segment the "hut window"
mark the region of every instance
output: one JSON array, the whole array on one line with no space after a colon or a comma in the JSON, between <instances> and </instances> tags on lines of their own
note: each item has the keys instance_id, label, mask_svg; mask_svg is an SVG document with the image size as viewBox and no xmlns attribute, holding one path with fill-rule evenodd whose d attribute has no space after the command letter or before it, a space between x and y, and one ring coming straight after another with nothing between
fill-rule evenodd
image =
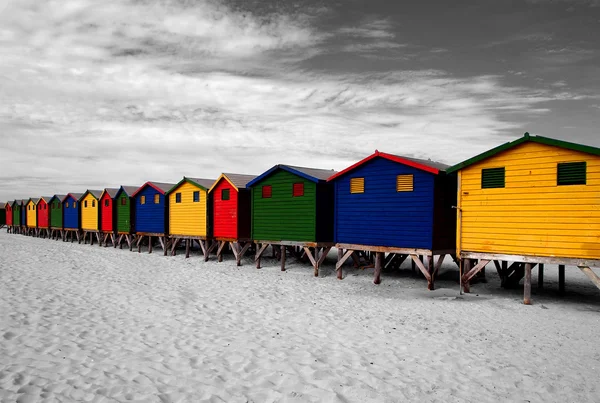
<instances>
[{"instance_id":1,"label":"hut window","mask_svg":"<svg viewBox=\"0 0 600 403\"><path fill-rule=\"evenodd\" d=\"M364 177L358 177L356 178L351 178L350 181L350 193L355 194L364 193Z\"/></svg>"},{"instance_id":2,"label":"hut window","mask_svg":"<svg viewBox=\"0 0 600 403\"><path fill-rule=\"evenodd\" d=\"M140 200L140 204L144 205L146 202L146 198L145 196L141 196Z\"/></svg>"},{"instance_id":3,"label":"hut window","mask_svg":"<svg viewBox=\"0 0 600 403\"><path fill-rule=\"evenodd\" d=\"M175 198L176 203L181 203L181 193L176 193Z\"/></svg>"},{"instance_id":4,"label":"hut window","mask_svg":"<svg viewBox=\"0 0 600 403\"><path fill-rule=\"evenodd\" d=\"M586 180L586 162L573 162L569 163L558 163L557 168L557 186L574 185L585 185L587 181Z\"/></svg>"},{"instance_id":5,"label":"hut window","mask_svg":"<svg viewBox=\"0 0 600 403\"><path fill-rule=\"evenodd\" d=\"M396 187L397 192L412 192L414 189L414 178L412 174L408 174L410 175L399 175L397 176Z\"/></svg>"},{"instance_id":6,"label":"hut window","mask_svg":"<svg viewBox=\"0 0 600 403\"><path fill-rule=\"evenodd\" d=\"M499 188L505 188L505 168L503 167L501 168L496 168L482 169L482 174L481 185L482 189Z\"/></svg>"},{"instance_id":7,"label":"hut window","mask_svg":"<svg viewBox=\"0 0 600 403\"><path fill-rule=\"evenodd\" d=\"M74 207L72 208L76 208L77 207L77 203L78 202L74 201L72 206Z\"/></svg>"},{"instance_id":8,"label":"hut window","mask_svg":"<svg viewBox=\"0 0 600 403\"><path fill-rule=\"evenodd\" d=\"M270 185L264 185L266 186L262 186L262 198L271 198L272 196L272 186Z\"/></svg>"},{"instance_id":9,"label":"hut window","mask_svg":"<svg viewBox=\"0 0 600 403\"><path fill-rule=\"evenodd\" d=\"M193 202L199 202L200 200L200 192L198 191L194 191L193 194Z\"/></svg>"},{"instance_id":10,"label":"hut window","mask_svg":"<svg viewBox=\"0 0 600 403\"><path fill-rule=\"evenodd\" d=\"M95 207L95 200L92 200L92 207Z\"/></svg>"},{"instance_id":11,"label":"hut window","mask_svg":"<svg viewBox=\"0 0 600 403\"><path fill-rule=\"evenodd\" d=\"M293 197L299 197L304 195L304 183L294 183L293 186Z\"/></svg>"},{"instance_id":12,"label":"hut window","mask_svg":"<svg viewBox=\"0 0 600 403\"><path fill-rule=\"evenodd\" d=\"M159 204L160 202L160 196L159 194L155 194L154 197L154 204Z\"/></svg>"},{"instance_id":13,"label":"hut window","mask_svg":"<svg viewBox=\"0 0 600 403\"><path fill-rule=\"evenodd\" d=\"M88 200L84 201L84 207L87 208L88 206L88 202L86 201Z\"/></svg>"},{"instance_id":14,"label":"hut window","mask_svg":"<svg viewBox=\"0 0 600 403\"><path fill-rule=\"evenodd\" d=\"M221 200L230 200L230 189L222 189L221 194Z\"/></svg>"},{"instance_id":15,"label":"hut window","mask_svg":"<svg viewBox=\"0 0 600 403\"><path fill-rule=\"evenodd\" d=\"M69 202L66 202L65 205L66 208L69 208Z\"/></svg>"},{"instance_id":16,"label":"hut window","mask_svg":"<svg viewBox=\"0 0 600 403\"><path fill-rule=\"evenodd\" d=\"M126 197L122 197L121 200L121 205L125 205L127 204Z\"/></svg>"},{"instance_id":17,"label":"hut window","mask_svg":"<svg viewBox=\"0 0 600 403\"><path fill-rule=\"evenodd\" d=\"M110 205L110 201L109 199L105 199L105 207L109 207Z\"/></svg>"}]
</instances>

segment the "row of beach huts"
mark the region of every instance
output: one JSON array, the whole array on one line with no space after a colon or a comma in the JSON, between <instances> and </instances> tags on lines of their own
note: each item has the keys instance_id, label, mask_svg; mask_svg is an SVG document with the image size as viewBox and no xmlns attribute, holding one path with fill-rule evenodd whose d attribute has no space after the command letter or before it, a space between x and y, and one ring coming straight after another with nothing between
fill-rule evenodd
<instances>
[{"instance_id":1,"label":"row of beach huts","mask_svg":"<svg viewBox=\"0 0 600 403\"><path fill-rule=\"evenodd\" d=\"M526 134L522 137L451 167L439 163L377 152L340 172L278 164L259 176L223 173L216 180L185 177L177 183L147 182L141 186L129 186L9 201L0 216L9 232L57 239L133 249L160 247L166 255L174 255L177 249L185 247L187 257L196 244L206 260L214 253L220 262L229 249L239 266L245 253L252 252L258 269L263 255L269 246L285 271L286 255L310 261L317 277L320 265L333 247L338 251L337 276L343 279L342 266L351 259L355 266L374 266L374 282L379 285L382 268L398 268L406 259L426 277L429 289L433 289L436 276L445 258L451 258L459 265L461 292L469 292L471 280L491 263L497 270L504 287L515 287L524 279L524 304L530 304L532 269L538 268L538 287L543 287L544 264L558 265L559 289L564 292L565 266L578 266L600 289L600 278L590 269L600 265L600 148Z\"/></svg>"}]
</instances>

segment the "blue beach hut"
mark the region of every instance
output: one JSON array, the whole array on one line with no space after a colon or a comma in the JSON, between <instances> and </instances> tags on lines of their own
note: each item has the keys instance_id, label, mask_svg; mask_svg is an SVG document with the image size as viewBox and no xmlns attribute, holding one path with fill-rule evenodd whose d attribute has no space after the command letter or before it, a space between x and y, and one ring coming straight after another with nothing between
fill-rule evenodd
<instances>
[{"instance_id":1,"label":"blue beach hut","mask_svg":"<svg viewBox=\"0 0 600 403\"><path fill-rule=\"evenodd\" d=\"M83 194L79 193L69 193L62 199L63 222L64 240L70 239L72 243L74 234L80 243L80 223L81 219L79 201Z\"/></svg>"},{"instance_id":2,"label":"blue beach hut","mask_svg":"<svg viewBox=\"0 0 600 403\"><path fill-rule=\"evenodd\" d=\"M167 199L164 194L176 185L172 183L147 182L131 195L135 204L134 210L135 210L134 218L136 234L135 241L138 247L138 252L141 252L141 243L144 238L148 237L149 253L152 252L153 237L158 238L160 244L163 249L165 255L167 254L168 226L168 214L167 210L168 206Z\"/></svg>"},{"instance_id":3,"label":"blue beach hut","mask_svg":"<svg viewBox=\"0 0 600 403\"><path fill-rule=\"evenodd\" d=\"M433 290L435 276L445 256L455 254L456 226L456 190L457 180L455 175L446 175L445 170L448 166L436 162L405 157L375 151L375 153L329 178L327 182L333 182L335 195L334 212L334 235L338 253L338 279L342 274L341 269L342 263L357 251L375 252L375 283L379 284L381 267L398 266L409 256L428 280L428 288ZM428 256L427 268L423 263L421 256ZM434 265L435 255L440 256Z\"/></svg>"}]
</instances>

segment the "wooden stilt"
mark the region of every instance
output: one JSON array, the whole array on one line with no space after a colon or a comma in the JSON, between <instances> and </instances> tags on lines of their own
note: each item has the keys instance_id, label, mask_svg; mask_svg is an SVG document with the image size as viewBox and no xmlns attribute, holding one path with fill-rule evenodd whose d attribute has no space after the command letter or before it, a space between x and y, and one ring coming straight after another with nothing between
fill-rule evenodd
<instances>
[{"instance_id":1,"label":"wooden stilt","mask_svg":"<svg viewBox=\"0 0 600 403\"><path fill-rule=\"evenodd\" d=\"M578 266L581 271L589 278L596 287L600 289L600 277L593 272L590 267L586 266Z\"/></svg>"},{"instance_id":2,"label":"wooden stilt","mask_svg":"<svg viewBox=\"0 0 600 403\"><path fill-rule=\"evenodd\" d=\"M381 277L380 279L383 263L384 253L382 252L376 252L375 261L374 281L372 282L377 285L381 283Z\"/></svg>"},{"instance_id":3,"label":"wooden stilt","mask_svg":"<svg viewBox=\"0 0 600 403\"><path fill-rule=\"evenodd\" d=\"M190 239L186 239L186 253L185 257L188 258L189 258L190 254L190 245L191 241Z\"/></svg>"},{"instance_id":4,"label":"wooden stilt","mask_svg":"<svg viewBox=\"0 0 600 403\"><path fill-rule=\"evenodd\" d=\"M241 259L249 248L251 247L251 242L248 242L242 246L240 250L238 247L238 254L236 257L236 264L237 266L241 266Z\"/></svg>"},{"instance_id":5,"label":"wooden stilt","mask_svg":"<svg viewBox=\"0 0 600 403\"><path fill-rule=\"evenodd\" d=\"M256 264L256 268L259 269L261 268L261 257L262 255L269 245L270 244L264 244L260 245L257 245L257 251L255 257Z\"/></svg>"},{"instance_id":6,"label":"wooden stilt","mask_svg":"<svg viewBox=\"0 0 600 403\"><path fill-rule=\"evenodd\" d=\"M227 243L226 241L219 241L219 245L217 251L217 258L218 262L222 262L223 261L223 257L222 255L223 249Z\"/></svg>"},{"instance_id":7,"label":"wooden stilt","mask_svg":"<svg viewBox=\"0 0 600 403\"><path fill-rule=\"evenodd\" d=\"M343 257L339 258L338 257L338 262L336 264L337 277L340 281L343 278L342 267L345 261L351 256L357 257L356 256L355 251L351 250L347 250L342 256ZM338 256L339 257L339 253Z\"/></svg>"},{"instance_id":8,"label":"wooden stilt","mask_svg":"<svg viewBox=\"0 0 600 403\"><path fill-rule=\"evenodd\" d=\"M559 265L558 267L559 281L559 292L560 296L565 294L565 265Z\"/></svg>"},{"instance_id":9,"label":"wooden stilt","mask_svg":"<svg viewBox=\"0 0 600 403\"><path fill-rule=\"evenodd\" d=\"M344 256L344 251L342 248L338 248L338 257L336 265L337 279L341 280L343 277L342 275L342 271L340 262L343 260Z\"/></svg>"},{"instance_id":10,"label":"wooden stilt","mask_svg":"<svg viewBox=\"0 0 600 403\"><path fill-rule=\"evenodd\" d=\"M434 256L432 255L428 257L428 273L431 275L428 279L428 290L434 290L434 277L435 273L434 260Z\"/></svg>"},{"instance_id":11,"label":"wooden stilt","mask_svg":"<svg viewBox=\"0 0 600 403\"><path fill-rule=\"evenodd\" d=\"M470 286L469 281L465 279L466 277L466 273L469 273L471 270L471 260L469 259L463 259L464 263L463 264L463 272L461 277L461 281L464 293L470 293Z\"/></svg>"},{"instance_id":12,"label":"wooden stilt","mask_svg":"<svg viewBox=\"0 0 600 403\"><path fill-rule=\"evenodd\" d=\"M286 262L286 247L283 245L281 245L280 250L281 248L280 254L281 252L281 271L285 271L286 270L285 266Z\"/></svg>"},{"instance_id":13,"label":"wooden stilt","mask_svg":"<svg viewBox=\"0 0 600 403\"><path fill-rule=\"evenodd\" d=\"M543 289L544 285L544 264L539 264L538 269L538 289Z\"/></svg>"},{"instance_id":14,"label":"wooden stilt","mask_svg":"<svg viewBox=\"0 0 600 403\"><path fill-rule=\"evenodd\" d=\"M153 241L152 236L148 236L148 253L151 254L153 249Z\"/></svg>"},{"instance_id":15,"label":"wooden stilt","mask_svg":"<svg viewBox=\"0 0 600 403\"><path fill-rule=\"evenodd\" d=\"M524 292L524 304L527 305L531 305L531 280L532 264L530 263L526 263L525 266L525 271Z\"/></svg>"}]
</instances>

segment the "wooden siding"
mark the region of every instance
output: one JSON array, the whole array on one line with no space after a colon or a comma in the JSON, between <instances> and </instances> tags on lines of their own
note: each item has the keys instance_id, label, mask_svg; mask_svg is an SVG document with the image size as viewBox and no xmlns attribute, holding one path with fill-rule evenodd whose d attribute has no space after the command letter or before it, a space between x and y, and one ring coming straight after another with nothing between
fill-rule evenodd
<instances>
[{"instance_id":1,"label":"wooden siding","mask_svg":"<svg viewBox=\"0 0 600 403\"><path fill-rule=\"evenodd\" d=\"M37 206L37 222L38 228L48 228L49 226L49 210L47 202L44 199L40 199Z\"/></svg>"},{"instance_id":2,"label":"wooden siding","mask_svg":"<svg viewBox=\"0 0 600 403\"><path fill-rule=\"evenodd\" d=\"M600 259L600 157L580 152L532 142L527 142L460 170L459 204L462 209L462 218L458 224L458 248L464 251L554 257ZM587 185L557 186L557 163L587 161ZM481 189L481 169L506 167L505 188Z\"/></svg>"},{"instance_id":3,"label":"wooden siding","mask_svg":"<svg viewBox=\"0 0 600 403\"><path fill-rule=\"evenodd\" d=\"M120 233L129 233L133 232L132 219L132 215L133 203L135 203L135 199L130 198L125 192L120 192L115 200L116 206L115 210L116 214L116 221L117 231ZM122 199L125 199L125 204L123 204Z\"/></svg>"},{"instance_id":4,"label":"wooden siding","mask_svg":"<svg viewBox=\"0 0 600 403\"><path fill-rule=\"evenodd\" d=\"M274 241L283 240L306 242L316 242L316 193L317 185L313 182L283 170L279 170L253 185L252 190L252 237L256 240L270 240ZM292 197L293 183L304 183L304 197ZM272 198L262 198L262 188L265 184L272 186Z\"/></svg>"},{"instance_id":5,"label":"wooden siding","mask_svg":"<svg viewBox=\"0 0 600 403\"><path fill-rule=\"evenodd\" d=\"M27 215L27 227L34 228L37 226L37 211L35 203L33 201L29 201L26 205Z\"/></svg>"},{"instance_id":6,"label":"wooden siding","mask_svg":"<svg viewBox=\"0 0 600 403\"><path fill-rule=\"evenodd\" d=\"M100 228L102 231L113 232L114 214L114 202L109 193L105 191L100 201L100 216L101 220L100 224ZM106 205L108 201L108 207Z\"/></svg>"},{"instance_id":7,"label":"wooden siding","mask_svg":"<svg viewBox=\"0 0 600 403\"><path fill-rule=\"evenodd\" d=\"M207 191L199 188L188 182L184 182L169 194L169 233L176 235L201 236L207 236L208 211L207 208ZM193 196L194 192L199 192L200 197L198 202L193 202ZM181 203L175 203L177 193L181 193Z\"/></svg>"},{"instance_id":8,"label":"wooden siding","mask_svg":"<svg viewBox=\"0 0 600 403\"><path fill-rule=\"evenodd\" d=\"M79 229L80 225L80 218L79 211L80 207L78 201L71 196L69 196L63 204L62 210L63 212L64 228L73 229ZM74 209L73 204L75 202L77 202L76 206ZM67 202L69 205L68 209L66 206Z\"/></svg>"},{"instance_id":9,"label":"wooden siding","mask_svg":"<svg viewBox=\"0 0 600 403\"><path fill-rule=\"evenodd\" d=\"M50 223L51 227L56 228L62 228L63 225L62 220L63 215L62 208L60 200L52 199L49 207L50 215Z\"/></svg>"},{"instance_id":10,"label":"wooden siding","mask_svg":"<svg viewBox=\"0 0 600 403\"><path fill-rule=\"evenodd\" d=\"M80 201L81 217L81 228L84 230L99 230L99 210L98 201L90 192Z\"/></svg>"},{"instance_id":11,"label":"wooden siding","mask_svg":"<svg viewBox=\"0 0 600 403\"><path fill-rule=\"evenodd\" d=\"M13 225L13 217L12 206L7 203L5 207L5 221L6 225L11 226Z\"/></svg>"},{"instance_id":12,"label":"wooden siding","mask_svg":"<svg viewBox=\"0 0 600 403\"><path fill-rule=\"evenodd\" d=\"M148 233L154 233L163 234L167 231L166 212L165 204L166 204L165 196L151 186L147 185L140 192L136 194L135 201L135 227L137 232ZM158 204L154 203L155 195L158 195ZM145 204L141 204L141 198L145 196Z\"/></svg>"},{"instance_id":13,"label":"wooden siding","mask_svg":"<svg viewBox=\"0 0 600 403\"><path fill-rule=\"evenodd\" d=\"M21 209L19 205L15 204L15 205L13 208L13 225L18 226L22 225L21 224Z\"/></svg>"},{"instance_id":14,"label":"wooden siding","mask_svg":"<svg viewBox=\"0 0 600 403\"><path fill-rule=\"evenodd\" d=\"M20 222L22 226L28 225L27 224L27 214L26 203L23 203L19 205L20 217Z\"/></svg>"},{"instance_id":15,"label":"wooden siding","mask_svg":"<svg viewBox=\"0 0 600 403\"><path fill-rule=\"evenodd\" d=\"M375 158L335 180L335 241L339 243L361 244L363 245L431 249L433 237L434 185L435 174L382 158ZM413 191L397 192L397 175L413 175L414 183ZM356 177L364 177L364 193L351 193L351 180Z\"/></svg>"},{"instance_id":16,"label":"wooden siding","mask_svg":"<svg viewBox=\"0 0 600 403\"><path fill-rule=\"evenodd\" d=\"M219 182L212 192L213 212L214 227L213 228L213 236L217 237L238 239L238 214L239 210L238 199L238 193L234 187L224 178L221 178ZM229 190L229 200L221 200L223 190Z\"/></svg>"}]
</instances>

